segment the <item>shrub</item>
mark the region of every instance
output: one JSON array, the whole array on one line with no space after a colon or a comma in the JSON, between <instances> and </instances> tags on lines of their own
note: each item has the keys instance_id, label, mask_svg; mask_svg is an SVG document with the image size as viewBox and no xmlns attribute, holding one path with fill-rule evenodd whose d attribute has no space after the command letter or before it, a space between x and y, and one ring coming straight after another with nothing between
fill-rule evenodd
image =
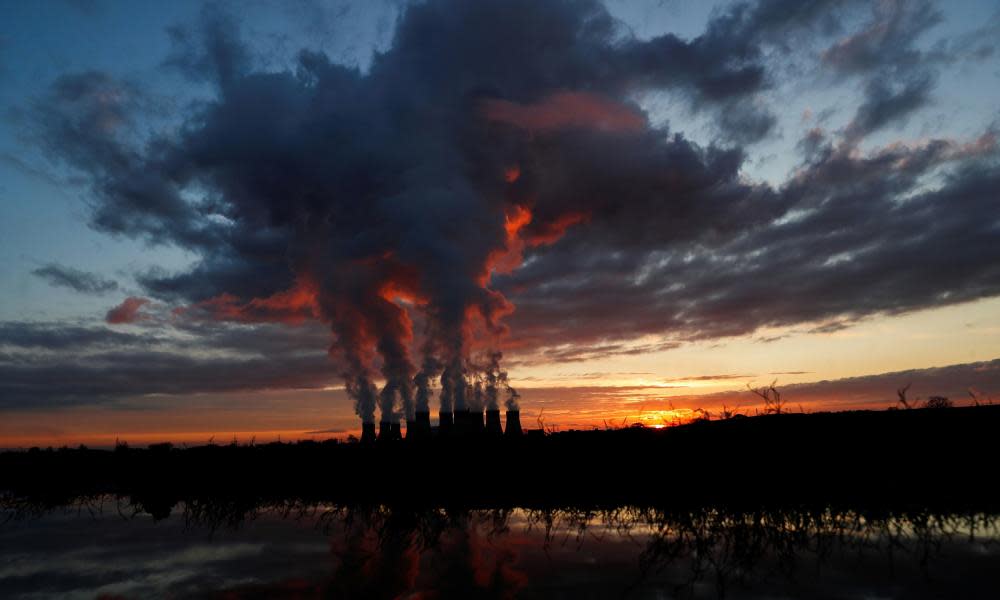
<instances>
[{"instance_id":1,"label":"shrub","mask_svg":"<svg viewBox=\"0 0 1000 600\"><path fill-rule=\"evenodd\" d=\"M953 407L953 402L946 397L940 396L932 396L927 400L926 404L926 408L935 409L940 409L949 408Z\"/></svg>"}]
</instances>

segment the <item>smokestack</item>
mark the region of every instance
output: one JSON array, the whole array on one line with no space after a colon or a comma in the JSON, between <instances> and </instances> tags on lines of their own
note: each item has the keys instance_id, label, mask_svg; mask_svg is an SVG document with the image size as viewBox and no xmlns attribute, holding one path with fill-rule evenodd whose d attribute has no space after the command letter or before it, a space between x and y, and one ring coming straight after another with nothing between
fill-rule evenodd
<instances>
[{"instance_id":1,"label":"smokestack","mask_svg":"<svg viewBox=\"0 0 1000 600\"><path fill-rule=\"evenodd\" d=\"M499 409L488 409L486 412L486 434L492 437L499 437L503 435L503 431L500 418L500 413Z\"/></svg>"},{"instance_id":2,"label":"smokestack","mask_svg":"<svg viewBox=\"0 0 1000 600\"><path fill-rule=\"evenodd\" d=\"M439 411L439 434L445 436L450 435L454 426L453 413L449 411Z\"/></svg>"},{"instance_id":3,"label":"smokestack","mask_svg":"<svg viewBox=\"0 0 1000 600\"><path fill-rule=\"evenodd\" d=\"M519 415L519 410L506 410L506 428L505 435L510 437L517 436L521 436L523 432L521 426Z\"/></svg>"},{"instance_id":4,"label":"smokestack","mask_svg":"<svg viewBox=\"0 0 1000 600\"><path fill-rule=\"evenodd\" d=\"M398 421L390 424L390 440L402 440L401 426Z\"/></svg>"},{"instance_id":5,"label":"smokestack","mask_svg":"<svg viewBox=\"0 0 1000 600\"><path fill-rule=\"evenodd\" d=\"M363 426L361 440L362 443L371 443L375 442L376 438L375 425L374 423L363 423Z\"/></svg>"},{"instance_id":6,"label":"smokestack","mask_svg":"<svg viewBox=\"0 0 1000 600\"><path fill-rule=\"evenodd\" d=\"M416 420L407 419L406 422L406 436L405 436L407 440L416 439L420 437L420 434L416 431L417 427Z\"/></svg>"},{"instance_id":7,"label":"smokestack","mask_svg":"<svg viewBox=\"0 0 1000 600\"><path fill-rule=\"evenodd\" d=\"M484 422L484 417L481 407L479 410L469 411L468 415L468 428L470 433L475 434L481 434L485 431Z\"/></svg>"},{"instance_id":8,"label":"smokestack","mask_svg":"<svg viewBox=\"0 0 1000 600\"><path fill-rule=\"evenodd\" d=\"M454 423L453 432L455 435L464 436L468 431L469 420L468 418L469 414L467 410L455 410L453 413Z\"/></svg>"},{"instance_id":9,"label":"smokestack","mask_svg":"<svg viewBox=\"0 0 1000 600\"><path fill-rule=\"evenodd\" d=\"M381 421L379 424L378 441L389 441L392 437L392 423L388 421Z\"/></svg>"},{"instance_id":10,"label":"smokestack","mask_svg":"<svg viewBox=\"0 0 1000 600\"><path fill-rule=\"evenodd\" d=\"M429 437L431 432L430 417L429 411L419 411L415 412L414 430L418 438L423 439ZM409 431L406 437L411 437Z\"/></svg>"}]
</instances>

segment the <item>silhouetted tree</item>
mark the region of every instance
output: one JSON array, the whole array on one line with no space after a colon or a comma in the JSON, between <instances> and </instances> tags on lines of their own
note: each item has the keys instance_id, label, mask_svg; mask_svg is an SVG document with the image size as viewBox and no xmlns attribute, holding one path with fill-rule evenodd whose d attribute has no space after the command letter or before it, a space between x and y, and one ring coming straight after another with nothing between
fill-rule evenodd
<instances>
[{"instance_id":1,"label":"silhouetted tree","mask_svg":"<svg viewBox=\"0 0 1000 600\"><path fill-rule=\"evenodd\" d=\"M985 396L979 391L974 388L969 388L967 392L976 407L988 405L992 405L993 404L992 400L989 396Z\"/></svg>"},{"instance_id":2,"label":"silhouetted tree","mask_svg":"<svg viewBox=\"0 0 1000 600\"><path fill-rule=\"evenodd\" d=\"M953 402L946 397L940 396L933 396L928 399L925 407L931 409L937 409L950 408L953 406Z\"/></svg>"},{"instance_id":3,"label":"silhouetted tree","mask_svg":"<svg viewBox=\"0 0 1000 600\"><path fill-rule=\"evenodd\" d=\"M897 389L898 401L904 408L909 409L916 407L910 404L906 396L907 392L911 386L913 382L908 382L904 387Z\"/></svg>"},{"instance_id":4,"label":"silhouetted tree","mask_svg":"<svg viewBox=\"0 0 1000 600\"><path fill-rule=\"evenodd\" d=\"M764 414L782 414L785 402L781 398L781 394L775 387L777 380L774 380L769 386L756 389L747 384L747 388L754 394L763 399L764 403Z\"/></svg>"},{"instance_id":5,"label":"silhouetted tree","mask_svg":"<svg viewBox=\"0 0 1000 600\"><path fill-rule=\"evenodd\" d=\"M739 408L738 406L732 409L730 409L727 405L723 404L720 414L720 419L727 420L733 418L737 416L743 416L739 412Z\"/></svg>"}]
</instances>

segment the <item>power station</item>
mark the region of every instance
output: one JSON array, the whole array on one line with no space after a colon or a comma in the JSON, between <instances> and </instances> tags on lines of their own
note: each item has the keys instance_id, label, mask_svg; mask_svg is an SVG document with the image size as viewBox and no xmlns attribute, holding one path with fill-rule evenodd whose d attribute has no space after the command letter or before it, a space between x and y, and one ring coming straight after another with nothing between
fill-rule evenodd
<instances>
[{"instance_id":1,"label":"power station","mask_svg":"<svg viewBox=\"0 0 1000 600\"><path fill-rule=\"evenodd\" d=\"M437 428L431 427L429 411L416 412L413 420L406 420L406 440L414 441L427 440L435 438L489 438L496 439L509 438L523 435L519 410L506 410L506 429L501 421L499 409L489 409L484 412L467 410L439 411L439 423ZM399 421L380 421L377 434L375 423L363 423L361 443L387 442L404 439Z\"/></svg>"}]
</instances>

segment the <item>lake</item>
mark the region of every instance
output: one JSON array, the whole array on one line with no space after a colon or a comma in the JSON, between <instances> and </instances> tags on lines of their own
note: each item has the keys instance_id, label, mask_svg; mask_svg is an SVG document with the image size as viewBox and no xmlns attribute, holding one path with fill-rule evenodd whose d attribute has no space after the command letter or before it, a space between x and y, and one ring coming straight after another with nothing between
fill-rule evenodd
<instances>
[{"instance_id":1,"label":"lake","mask_svg":"<svg viewBox=\"0 0 1000 600\"><path fill-rule=\"evenodd\" d=\"M108 494L58 506L9 500L0 516L0 594L5 598L259 598L280 597L319 598L996 598L1000 585L1000 536L995 515L896 511L870 513L832 507L737 510L710 508L660 510L640 507L558 508L509 508L345 507L295 501L255 504L236 499L181 503L152 510Z\"/></svg>"}]
</instances>

